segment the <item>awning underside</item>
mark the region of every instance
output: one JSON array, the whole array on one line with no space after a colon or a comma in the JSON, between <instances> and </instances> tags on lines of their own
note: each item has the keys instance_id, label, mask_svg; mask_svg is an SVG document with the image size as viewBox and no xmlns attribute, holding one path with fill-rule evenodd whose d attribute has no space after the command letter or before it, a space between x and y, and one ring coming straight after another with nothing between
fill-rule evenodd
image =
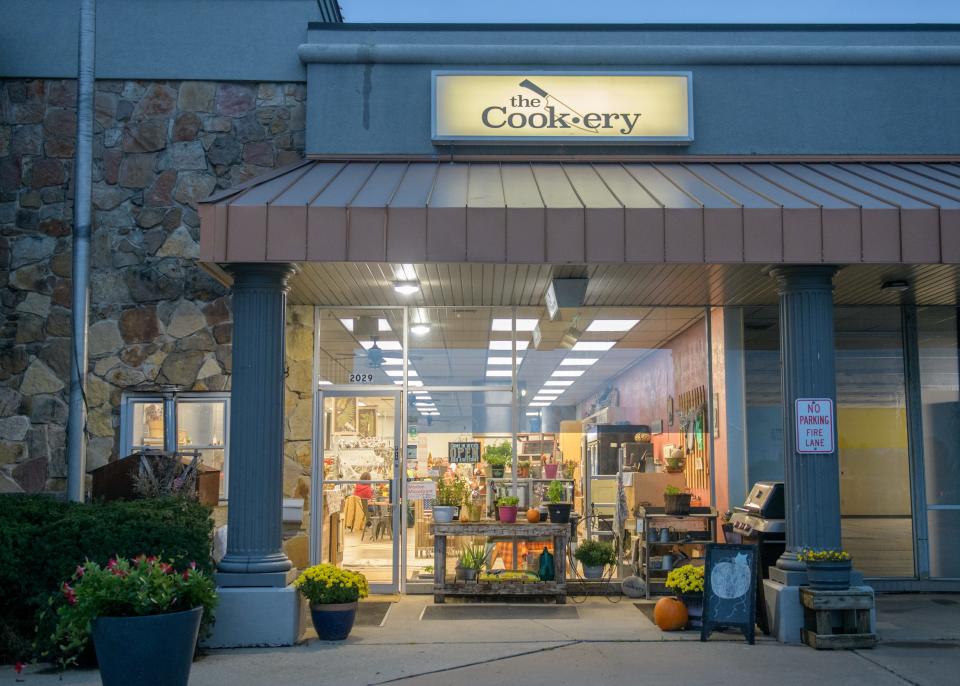
<instances>
[{"instance_id":1,"label":"awning underside","mask_svg":"<svg viewBox=\"0 0 960 686\"><path fill-rule=\"evenodd\" d=\"M201 204L201 260L220 263L277 261L430 263L449 262L533 264L700 263L898 263L917 264L960 263L960 165L940 163L748 163L546 163L305 161L212 197Z\"/></svg>"}]
</instances>

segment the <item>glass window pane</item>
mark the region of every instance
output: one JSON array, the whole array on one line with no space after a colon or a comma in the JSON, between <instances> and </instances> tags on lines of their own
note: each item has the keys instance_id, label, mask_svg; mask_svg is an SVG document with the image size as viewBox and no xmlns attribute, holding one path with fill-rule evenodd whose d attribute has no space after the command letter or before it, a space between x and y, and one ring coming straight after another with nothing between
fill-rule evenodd
<instances>
[{"instance_id":1,"label":"glass window pane","mask_svg":"<svg viewBox=\"0 0 960 686\"><path fill-rule=\"evenodd\" d=\"M190 401L177 402L177 445L181 448L202 448L223 446L226 439L226 404L225 400L207 401Z\"/></svg>"},{"instance_id":2,"label":"glass window pane","mask_svg":"<svg viewBox=\"0 0 960 686\"><path fill-rule=\"evenodd\" d=\"M152 400L135 400L130 402L131 414L131 444L133 449L148 448L158 450L162 450L164 446L164 402L160 399Z\"/></svg>"},{"instance_id":3,"label":"glass window pane","mask_svg":"<svg viewBox=\"0 0 960 686\"><path fill-rule=\"evenodd\" d=\"M402 371L403 309L365 309L355 308L327 309L320 309L319 344L319 381L321 385L386 385L402 383Z\"/></svg>"},{"instance_id":4,"label":"glass window pane","mask_svg":"<svg viewBox=\"0 0 960 686\"><path fill-rule=\"evenodd\" d=\"M411 332L409 339L411 349L410 364L411 380L417 379L427 386L510 386L512 379L512 311L508 308L433 308L411 308L410 313ZM518 331L518 349L528 346L531 335L530 331Z\"/></svg>"},{"instance_id":5,"label":"glass window pane","mask_svg":"<svg viewBox=\"0 0 960 686\"><path fill-rule=\"evenodd\" d=\"M393 480L393 461L396 402L393 396L325 396L323 402L325 439L324 444L324 479L353 481L364 480Z\"/></svg>"}]
</instances>

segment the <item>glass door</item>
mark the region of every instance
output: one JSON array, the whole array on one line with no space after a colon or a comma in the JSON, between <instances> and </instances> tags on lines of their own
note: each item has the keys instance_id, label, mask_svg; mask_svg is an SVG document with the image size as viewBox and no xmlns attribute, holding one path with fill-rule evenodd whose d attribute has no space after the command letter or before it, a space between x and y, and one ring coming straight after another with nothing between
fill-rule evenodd
<instances>
[{"instance_id":1,"label":"glass door","mask_svg":"<svg viewBox=\"0 0 960 686\"><path fill-rule=\"evenodd\" d=\"M401 418L400 391L327 391L319 392L318 442L320 446L317 492L321 496L314 500L314 507L320 514L313 529L314 561L326 562L365 574L373 592L390 593L399 591L399 557L401 530L401 477L399 453Z\"/></svg>"}]
</instances>

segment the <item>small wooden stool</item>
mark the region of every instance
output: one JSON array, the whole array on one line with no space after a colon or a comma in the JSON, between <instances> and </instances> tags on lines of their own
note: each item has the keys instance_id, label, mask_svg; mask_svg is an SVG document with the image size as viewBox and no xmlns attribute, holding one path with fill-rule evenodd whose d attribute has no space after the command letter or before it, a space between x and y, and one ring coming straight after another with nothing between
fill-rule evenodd
<instances>
[{"instance_id":1,"label":"small wooden stool","mask_svg":"<svg viewBox=\"0 0 960 686\"><path fill-rule=\"evenodd\" d=\"M840 590L815 590L803 586L800 590L800 597L804 610L804 628L802 632L803 642L816 649L823 650L872 648L876 645L876 634L871 631L871 612L874 606L874 593L869 587L856 587ZM834 613L838 614L841 621L839 627L835 627L833 621Z\"/></svg>"}]
</instances>

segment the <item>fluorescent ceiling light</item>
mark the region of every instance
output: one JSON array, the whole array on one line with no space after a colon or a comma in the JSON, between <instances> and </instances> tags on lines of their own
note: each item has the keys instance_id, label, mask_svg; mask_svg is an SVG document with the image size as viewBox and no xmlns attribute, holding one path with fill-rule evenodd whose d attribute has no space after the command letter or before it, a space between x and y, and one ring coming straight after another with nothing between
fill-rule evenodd
<instances>
[{"instance_id":1,"label":"fluorescent ceiling light","mask_svg":"<svg viewBox=\"0 0 960 686\"><path fill-rule=\"evenodd\" d=\"M410 393L419 396L414 400L419 401L432 401L432 399L426 391L413 391Z\"/></svg>"},{"instance_id":2,"label":"fluorescent ceiling light","mask_svg":"<svg viewBox=\"0 0 960 686\"><path fill-rule=\"evenodd\" d=\"M512 357L504 357L492 356L487 358L487 364L492 366L495 365L512 365ZM523 357L517 357L517 364L519 365L522 361Z\"/></svg>"},{"instance_id":3,"label":"fluorescent ceiling light","mask_svg":"<svg viewBox=\"0 0 960 686\"><path fill-rule=\"evenodd\" d=\"M509 318L494 318L492 321L492 331L511 331L512 320ZM534 330L539 320L537 319L523 319L517 318L516 323L517 331L524 331L528 332Z\"/></svg>"},{"instance_id":4,"label":"fluorescent ceiling light","mask_svg":"<svg viewBox=\"0 0 960 686\"><path fill-rule=\"evenodd\" d=\"M547 380L544 385L547 386L570 386L575 382L572 380Z\"/></svg>"},{"instance_id":5,"label":"fluorescent ceiling light","mask_svg":"<svg viewBox=\"0 0 960 686\"><path fill-rule=\"evenodd\" d=\"M552 401L556 400L557 398L556 396L546 395L538 395L533 398L533 402Z\"/></svg>"},{"instance_id":6,"label":"fluorescent ceiling light","mask_svg":"<svg viewBox=\"0 0 960 686\"><path fill-rule=\"evenodd\" d=\"M541 413L538 411L529 411L524 414L527 416L536 417L540 416Z\"/></svg>"},{"instance_id":7,"label":"fluorescent ceiling light","mask_svg":"<svg viewBox=\"0 0 960 686\"><path fill-rule=\"evenodd\" d=\"M378 318L378 331L383 332L388 332L393 331L388 320L384 318ZM354 330L354 318L341 318L340 321L347 330L353 332Z\"/></svg>"},{"instance_id":8,"label":"fluorescent ceiling light","mask_svg":"<svg viewBox=\"0 0 960 686\"><path fill-rule=\"evenodd\" d=\"M323 386L328 385L332 385L332 382L325 380L319 380L318 383L318 385Z\"/></svg>"},{"instance_id":9,"label":"fluorescent ceiling light","mask_svg":"<svg viewBox=\"0 0 960 686\"><path fill-rule=\"evenodd\" d=\"M384 370L385 374L391 377L403 377L403 370L399 369L388 369ZM408 369L408 377L418 377L417 371L413 369Z\"/></svg>"},{"instance_id":10,"label":"fluorescent ceiling light","mask_svg":"<svg viewBox=\"0 0 960 686\"><path fill-rule=\"evenodd\" d=\"M411 326L410 330L412 334L419 335L425 335L431 331L431 325L422 323Z\"/></svg>"},{"instance_id":11,"label":"fluorescent ceiling light","mask_svg":"<svg viewBox=\"0 0 960 686\"><path fill-rule=\"evenodd\" d=\"M554 370L551 375L553 377L564 377L573 378L581 376L584 374L584 370Z\"/></svg>"},{"instance_id":12,"label":"fluorescent ceiling light","mask_svg":"<svg viewBox=\"0 0 960 686\"><path fill-rule=\"evenodd\" d=\"M407 295L411 295L420 291L420 284L415 281L398 281L393 284L394 289L398 294Z\"/></svg>"},{"instance_id":13,"label":"fluorescent ceiling light","mask_svg":"<svg viewBox=\"0 0 960 686\"><path fill-rule=\"evenodd\" d=\"M622 332L629 331L640 321L636 319L596 319L584 330L587 332Z\"/></svg>"},{"instance_id":14,"label":"fluorescent ceiling light","mask_svg":"<svg viewBox=\"0 0 960 686\"><path fill-rule=\"evenodd\" d=\"M544 394L542 393L553 394L560 394L564 392L564 389L548 388L541 388L538 394Z\"/></svg>"},{"instance_id":15,"label":"fluorescent ceiling light","mask_svg":"<svg viewBox=\"0 0 960 686\"><path fill-rule=\"evenodd\" d=\"M411 387L419 387L424 386L423 381L417 380L408 380L408 385Z\"/></svg>"},{"instance_id":16,"label":"fluorescent ceiling light","mask_svg":"<svg viewBox=\"0 0 960 686\"><path fill-rule=\"evenodd\" d=\"M589 366L594 364L599 361L599 358L565 358L560 363L561 366Z\"/></svg>"},{"instance_id":17,"label":"fluorescent ceiling light","mask_svg":"<svg viewBox=\"0 0 960 686\"><path fill-rule=\"evenodd\" d=\"M387 351L399 351L403 350L401 342L394 340L386 340L384 341L376 341L376 345L382 350ZM375 342L373 341L360 341L360 343L363 348L368 350L372 348Z\"/></svg>"},{"instance_id":18,"label":"fluorescent ceiling light","mask_svg":"<svg viewBox=\"0 0 960 686\"><path fill-rule=\"evenodd\" d=\"M512 377L512 370L506 369L488 369L486 372L486 376L491 377Z\"/></svg>"},{"instance_id":19,"label":"fluorescent ceiling light","mask_svg":"<svg viewBox=\"0 0 960 686\"><path fill-rule=\"evenodd\" d=\"M531 407L546 407L551 405L551 403L549 402L532 402L528 405Z\"/></svg>"},{"instance_id":20,"label":"fluorescent ceiling light","mask_svg":"<svg viewBox=\"0 0 960 686\"><path fill-rule=\"evenodd\" d=\"M612 341L578 341L572 348L573 352L582 351L608 351L617 343Z\"/></svg>"},{"instance_id":21,"label":"fluorescent ceiling light","mask_svg":"<svg viewBox=\"0 0 960 686\"><path fill-rule=\"evenodd\" d=\"M491 340L489 344L489 350L512 350L512 345L511 341ZM516 350L521 351L526 350L529 344L529 341L522 341L518 340L516 343Z\"/></svg>"},{"instance_id":22,"label":"fluorescent ceiling light","mask_svg":"<svg viewBox=\"0 0 960 686\"><path fill-rule=\"evenodd\" d=\"M402 365L403 361L402 358L392 357L384 357L382 364L390 366Z\"/></svg>"},{"instance_id":23,"label":"fluorescent ceiling light","mask_svg":"<svg viewBox=\"0 0 960 686\"><path fill-rule=\"evenodd\" d=\"M428 392L423 390L417 391L418 390L414 390L409 392L411 393L409 394L414 395L427 396Z\"/></svg>"}]
</instances>

